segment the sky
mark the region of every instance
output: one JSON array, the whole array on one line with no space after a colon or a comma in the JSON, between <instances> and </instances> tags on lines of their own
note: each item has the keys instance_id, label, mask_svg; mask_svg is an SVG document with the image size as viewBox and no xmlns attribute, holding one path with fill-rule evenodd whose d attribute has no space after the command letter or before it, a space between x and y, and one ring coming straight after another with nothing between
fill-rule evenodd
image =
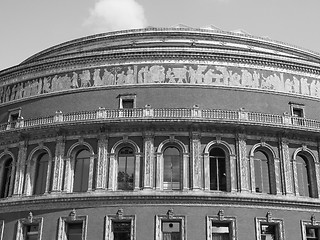
<instances>
[{"instance_id":1,"label":"sky","mask_svg":"<svg viewBox=\"0 0 320 240\"><path fill-rule=\"evenodd\" d=\"M291 44L320 53L320 0L1 0L0 9L0 71L7 68L17 65L29 57L45 49L64 42L78 38L103 32L152 26L157 27L169 27L181 24L196 28L210 25L214 25L222 30L229 31L241 29L255 36L266 36L272 39Z\"/></svg>"}]
</instances>

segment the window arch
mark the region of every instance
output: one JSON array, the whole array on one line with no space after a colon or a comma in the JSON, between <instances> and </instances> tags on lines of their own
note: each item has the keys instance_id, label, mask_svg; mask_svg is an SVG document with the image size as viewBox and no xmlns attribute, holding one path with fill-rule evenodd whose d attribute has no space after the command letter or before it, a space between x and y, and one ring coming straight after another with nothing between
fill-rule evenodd
<instances>
[{"instance_id":1,"label":"window arch","mask_svg":"<svg viewBox=\"0 0 320 240\"><path fill-rule=\"evenodd\" d=\"M254 162L255 182L255 192L262 193L272 193L271 189L270 178L271 180L270 174L271 170L270 161L268 156L265 152L260 149L259 149L254 152Z\"/></svg>"},{"instance_id":2,"label":"window arch","mask_svg":"<svg viewBox=\"0 0 320 240\"><path fill-rule=\"evenodd\" d=\"M9 158L5 159L2 164L1 177L1 193L0 197L3 198L10 196L11 192L10 186L11 186L13 181L12 177L13 171L13 160L10 156Z\"/></svg>"},{"instance_id":3,"label":"window arch","mask_svg":"<svg viewBox=\"0 0 320 240\"><path fill-rule=\"evenodd\" d=\"M80 150L76 152L74 162L74 172L73 181L73 192L85 192L88 190L89 184L90 162L90 158L91 154L90 153L87 149L80 149Z\"/></svg>"},{"instance_id":4,"label":"window arch","mask_svg":"<svg viewBox=\"0 0 320 240\"><path fill-rule=\"evenodd\" d=\"M34 183L33 194L38 195L44 194L47 190L46 185L47 187L47 177L49 165L49 154L46 152L42 152L44 153L39 154L36 161L36 165Z\"/></svg>"},{"instance_id":5,"label":"window arch","mask_svg":"<svg viewBox=\"0 0 320 240\"><path fill-rule=\"evenodd\" d=\"M308 160L305 155L304 155L300 153L296 156L297 179L299 194L301 196L306 196L311 197L311 186L310 171L309 167Z\"/></svg>"},{"instance_id":6,"label":"window arch","mask_svg":"<svg viewBox=\"0 0 320 240\"><path fill-rule=\"evenodd\" d=\"M226 155L223 149L222 149L218 147L215 147L210 150L209 157L209 163L210 173L209 171L210 177L210 190L226 191L227 189L227 181L226 160Z\"/></svg>"},{"instance_id":7,"label":"window arch","mask_svg":"<svg viewBox=\"0 0 320 240\"><path fill-rule=\"evenodd\" d=\"M135 157L133 149L130 147L124 147L119 150L118 155L118 163L117 184L117 189L120 190L134 190L134 186L135 168Z\"/></svg>"},{"instance_id":8,"label":"window arch","mask_svg":"<svg viewBox=\"0 0 320 240\"><path fill-rule=\"evenodd\" d=\"M177 147L173 146L169 146L164 150L163 155L163 189L168 190L179 190L181 189L182 169L182 157L181 153Z\"/></svg>"}]
</instances>

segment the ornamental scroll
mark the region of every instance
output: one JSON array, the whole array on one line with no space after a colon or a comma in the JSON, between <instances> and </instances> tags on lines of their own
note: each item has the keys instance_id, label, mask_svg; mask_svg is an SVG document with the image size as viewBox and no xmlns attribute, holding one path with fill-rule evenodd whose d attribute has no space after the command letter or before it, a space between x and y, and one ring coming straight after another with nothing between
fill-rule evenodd
<instances>
[{"instance_id":1,"label":"ornamental scroll","mask_svg":"<svg viewBox=\"0 0 320 240\"><path fill-rule=\"evenodd\" d=\"M208 85L238 87L269 90L279 92L293 93L320 98L320 79L312 78L307 78L303 76L266 70L236 67L230 67L215 65L168 64L158 65L149 65L134 65L105 67L75 71L66 73L47 76L5 86L0 87L0 103L3 103L15 100L48 93L74 89L133 84L163 84L167 83L199 85Z\"/></svg>"}]
</instances>

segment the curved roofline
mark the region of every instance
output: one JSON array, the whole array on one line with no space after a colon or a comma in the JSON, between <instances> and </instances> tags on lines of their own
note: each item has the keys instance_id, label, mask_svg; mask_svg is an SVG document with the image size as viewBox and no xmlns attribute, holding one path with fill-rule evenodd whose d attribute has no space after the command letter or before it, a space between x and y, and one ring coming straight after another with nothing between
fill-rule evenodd
<instances>
[{"instance_id":1,"label":"curved roofline","mask_svg":"<svg viewBox=\"0 0 320 240\"><path fill-rule=\"evenodd\" d=\"M260 37L249 34L239 33L238 32L226 31L218 29L211 29L184 27L183 28L179 27L149 27L145 28L139 29L134 29L115 31L97 34L91 35L85 37L79 38L62 43L46 49L35 54L25 60L18 65L21 65L27 63L48 52L70 45L86 41L89 41L102 38L114 36L119 36L128 34L145 33L170 32L201 33L216 34L224 36L235 37L259 41L266 43L273 44L283 47L291 48L292 50L299 51L311 56L316 57L320 59L320 53L291 44L276 40L274 40L264 37Z\"/></svg>"}]
</instances>

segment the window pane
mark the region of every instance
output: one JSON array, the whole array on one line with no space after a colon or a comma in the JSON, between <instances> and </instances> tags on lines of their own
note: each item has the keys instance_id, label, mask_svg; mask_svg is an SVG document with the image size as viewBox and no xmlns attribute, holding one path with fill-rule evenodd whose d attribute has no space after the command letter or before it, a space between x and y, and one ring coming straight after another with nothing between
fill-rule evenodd
<instances>
[{"instance_id":1,"label":"window pane","mask_svg":"<svg viewBox=\"0 0 320 240\"><path fill-rule=\"evenodd\" d=\"M134 108L134 100L132 99L124 99L123 98L122 103L123 108L127 109Z\"/></svg>"},{"instance_id":2,"label":"window pane","mask_svg":"<svg viewBox=\"0 0 320 240\"><path fill-rule=\"evenodd\" d=\"M82 240L82 222L78 223L67 223L67 227L66 225L67 231L67 240Z\"/></svg>"},{"instance_id":3,"label":"window pane","mask_svg":"<svg viewBox=\"0 0 320 240\"><path fill-rule=\"evenodd\" d=\"M173 222L168 221L170 222L164 221L166 222L162 222L162 227L163 239L166 240L181 240L181 231L180 222L172 221Z\"/></svg>"},{"instance_id":4,"label":"window pane","mask_svg":"<svg viewBox=\"0 0 320 240\"><path fill-rule=\"evenodd\" d=\"M25 231L26 239L29 240L37 240L38 238L39 229L39 225L27 225L26 227L25 225L25 229L26 233Z\"/></svg>"},{"instance_id":5,"label":"window pane","mask_svg":"<svg viewBox=\"0 0 320 240\"><path fill-rule=\"evenodd\" d=\"M176 189L180 189L181 173L181 158L180 153L178 149L173 147L168 147L164 152L163 156L164 158L164 181L164 189L172 189L170 190Z\"/></svg>"},{"instance_id":6,"label":"window pane","mask_svg":"<svg viewBox=\"0 0 320 240\"><path fill-rule=\"evenodd\" d=\"M10 158L11 159L7 159L4 165L2 181L1 198L4 198L9 196L10 188L11 177L12 171L12 161L14 161Z\"/></svg>"},{"instance_id":7,"label":"window pane","mask_svg":"<svg viewBox=\"0 0 320 240\"><path fill-rule=\"evenodd\" d=\"M135 159L132 148L124 148L119 151L118 162L118 180L117 178L118 184L118 189L123 190L133 190L134 188L134 164Z\"/></svg>"},{"instance_id":8,"label":"window pane","mask_svg":"<svg viewBox=\"0 0 320 240\"><path fill-rule=\"evenodd\" d=\"M86 150L81 150L76 156L74 170L74 180L73 191L76 192L86 192L88 189L89 172L90 160L90 152Z\"/></svg>"},{"instance_id":9,"label":"window pane","mask_svg":"<svg viewBox=\"0 0 320 240\"><path fill-rule=\"evenodd\" d=\"M213 148L210 152L210 190L213 190L226 191L227 186L226 185L226 161L225 154L223 150L219 148Z\"/></svg>"},{"instance_id":10,"label":"window pane","mask_svg":"<svg viewBox=\"0 0 320 240\"><path fill-rule=\"evenodd\" d=\"M307 163L303 156L298 155L296 159L296 162L298 179L299 195L302 196L309 196L309 183L308 172L308 168Z\"/></svg>"},{"instance_id":11,"label":"window pane","mask_svg":"<svg viewBox=\"0 0 320 240\"><path fill-rule=\"evenodd\" d=\"M254 154L254 162L255 176L256 192L271 193L270 186L270 175L269 162L267 156L267 155L260 151L256 151Z\"/></svg>"},{"instance_id":12,"label":"window pane","mask_svg":"<svg viewBox=\"0 0 320 240\"><path fill-rule=\"evenodd\" d=\"M44 194L46 189L47 176L48 164L49 160L49 156L46 152L45 154L40 155L37 161L35 184L34 189L34 194L38 195L40 194Z\"/></svg>"},{"instance_id":13,"label":"window pane","mask_svg":"<svg viewBox=\"0 0 320 240\"><path fill-rule=\"evenodd\" d=\"M114 240L130 240L131 238L131 223L129 222L113 222L113 228Z\"/></svg>"},{"instance_id":14,"label":"window pane","mask_svg":"<svg viewBox=\"0 0 320 240\"><path fill-rule=\"evenodd\" d=\"M276 238L276 225L272 225L262 224L261 227L261 240L275 240Z\"/></svg>"},{"instance_id":15,"label":"window pane","mask_svg":"<svg viewBox=\"0 0 320 240\"><path fill-rule=\"evenodd\" d=\"M313 227L306 227L306 234L307 240L319 240L319 228Z\"/></svg>"}]
</instances>

